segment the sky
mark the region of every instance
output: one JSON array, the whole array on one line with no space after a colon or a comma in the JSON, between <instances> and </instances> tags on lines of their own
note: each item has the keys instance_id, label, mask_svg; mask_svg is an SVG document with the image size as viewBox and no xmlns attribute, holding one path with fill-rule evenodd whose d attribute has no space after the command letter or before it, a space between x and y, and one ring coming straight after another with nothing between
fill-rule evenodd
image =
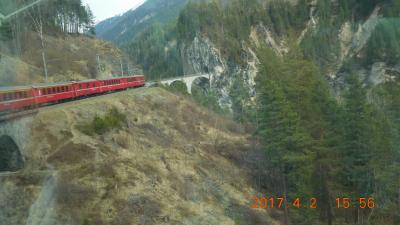
<instances>
[{"instance_id":1,"label":"sky","mask_svg":"<svg viewBox=\"0 0 400 225\"><path fill-rule=\"evenodd\" d=\"M84 5L88 4L92 10L96 18L96 20L95 18L96 23L108 18L112 17L116 15L121 14L133 8L137 8L138 7L146 1L144 0L83 0Z\"/></svg>"}]
</instances>

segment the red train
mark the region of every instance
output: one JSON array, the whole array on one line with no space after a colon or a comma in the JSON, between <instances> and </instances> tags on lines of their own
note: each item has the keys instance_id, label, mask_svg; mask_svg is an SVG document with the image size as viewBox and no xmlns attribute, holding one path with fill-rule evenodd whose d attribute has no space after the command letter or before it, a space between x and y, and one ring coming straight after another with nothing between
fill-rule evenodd
<instances>
[{"instance_id":1,"label":"red train","mask_svg":"<svg viewBox=\"0 0 400 225\"><path fill-rule=\"evenodd\" d=\"M133 76L101 80L90 80L75 82L59 83L39 85L23 87L10 87L0 88L0 112L12 111L37 107L44 104L55 103L66 100L70 100L86 96L105 93L114 91L128 89L128 88L143 87L145 84L145 79L143 75L139 75Z\"/></svg>"}]
</instances>

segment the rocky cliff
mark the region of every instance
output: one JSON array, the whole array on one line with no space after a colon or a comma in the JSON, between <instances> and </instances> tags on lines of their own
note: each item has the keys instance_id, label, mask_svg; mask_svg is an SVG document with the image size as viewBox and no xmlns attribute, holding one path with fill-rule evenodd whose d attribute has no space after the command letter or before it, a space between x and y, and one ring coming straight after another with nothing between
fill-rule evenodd
<instances>
[{"instance_id":1,"label":"rocky cliff","mask_svg":"<svg viewBox=\"0 0 400 225\"><path fill-rule=\"evenodd\" d=\"M215 76L212 86L215 87L220 97L220 104L225 107L230 108L231 104L229 92L235 79L242 79L247 90L251 97L250 101L254 100L255 92L255 81L259 68L259 61L256 52L262 46L270 48L274 51L277 56L282 57L290 51L291 46L301 46L306 36L311 36L316 35L317 30L321 23L317 9L317 2L311 2L309 9L309 21L304 29L300 32L294 32L297 43L289 43L293 38L286 35L279 35L273 32L273 28L261 23L251 27L249 38L241 40L241 47L240 63L229 61L226 55L220 53L226 50L217 45L206 35L200 33L191 41L180 46L181 56L183 66L185 74L195 74L210 73ZM332 37L338 41L338 53L329 64L321 68L335 93L339 96L346 84L345 80L350 72L343 68L351 61L356 62L365 57L365 49L378 24L386 19L382 19L382 10L379 4L365 20L349 21L344 21L337 31L331 31L338 37ZM399 68L400 64L393 66L384 61L366 65L362 65L357 68L357 72L365 83L367 85L376 85L394 79L400 72ZM333 27L325 27L325 29L336 29ZM336 15L331 20L336 20ZM327 42L325 45L332 44Z\"/></svg>"}]
</instances>

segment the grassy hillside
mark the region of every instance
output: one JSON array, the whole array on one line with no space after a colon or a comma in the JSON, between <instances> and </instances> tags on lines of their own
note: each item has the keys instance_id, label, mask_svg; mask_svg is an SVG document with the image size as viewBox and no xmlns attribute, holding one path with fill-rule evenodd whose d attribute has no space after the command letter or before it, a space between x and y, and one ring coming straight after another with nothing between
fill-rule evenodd
<instances>
[{"instance_id":1,"label":"grassy hillside","mask_svg":"<svg viewBox=\"0 0 400 225\"><path fill-rule=\"evenodd\" d=\"M74 80L80 80L96 78L106 78L115 75L121 75L121 71L120 58L124 64L124 69L126 74L128 59L122 51L111 44L98 39L78 35L56 36L50 36L46 35L45 40L46 45L45 50L47 66L49 77L48 82L60 82ZM1 51L2 59L0 62L0 86L19 85L29 85L31 84L45 82L45 76L41 52L41 41L36 33L30 32L25 34L21 42L21 51L18 56L5 50ZM134 66L130 65L130 70L134 74Z\"/></svg>"},{"instance_id":2,"label":"grassy hillside","mask_svg":"<svg viewBox=\"0 0 400 225\"><path fill-rule=\"evenodd\" d=\"M276 210L263 209L251 210L250 208L254 195L258 195L259 185L257 173L261 174L265 173L258 165L264 165L263 157L256 147L256 143L234 122L221 117L195 104L187 99L158 88L149 89L143 88L115 94L66 104L42 110L33 120L32 127L33 131L25 150L29 158L27 169L13 177L1 178L0 195L0 206L9 215L2 219L5 224L26 224L26 218L34 219L40 217L41 213L48 215L42 222L51 221L62 224L118 224L122 225L139 224L228 224L263 224L280 225L273 217L278 218L282 215ZM110 129L101 134L86 134L81 132L80 126L93 120L97 116L102 118L109 115L110 110L124 115L125 119L118 127ZM47 170L45 166L50 164L53 172L53 182L48 182L45 176ZM37 199L37 203L29 211L29 206ZM16 203L19 210L8 206ZM44 198L47 193L52 198ZM41 204L49 207L40 208Z\"/></svg>"}]
</instances>

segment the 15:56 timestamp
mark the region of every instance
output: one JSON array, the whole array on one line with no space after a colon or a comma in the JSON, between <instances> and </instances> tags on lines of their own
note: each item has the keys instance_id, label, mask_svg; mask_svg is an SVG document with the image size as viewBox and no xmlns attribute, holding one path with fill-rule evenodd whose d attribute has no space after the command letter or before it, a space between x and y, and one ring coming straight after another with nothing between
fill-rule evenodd
<instances>
[{"instance_id":1,"label":"15:56 timestamp","mask_svg":"<svg viewBox=\"0 0 400 225\"><path fill-rule=\"evenodd\" d=\"M375 199L371 197L369 198L336 198L336 208L342 208L346 209L353 208L370 209L375 208Z\"/></svg>"}]
</instances>

